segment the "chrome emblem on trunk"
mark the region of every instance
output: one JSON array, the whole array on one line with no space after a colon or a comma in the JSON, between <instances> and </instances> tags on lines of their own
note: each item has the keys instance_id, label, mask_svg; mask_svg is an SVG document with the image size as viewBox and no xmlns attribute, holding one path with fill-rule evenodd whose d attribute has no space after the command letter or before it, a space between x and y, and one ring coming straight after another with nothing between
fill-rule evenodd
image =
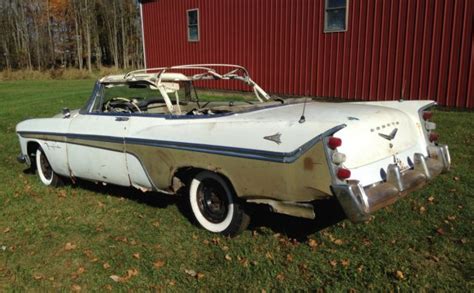
<instances>
[{"instance_id":1,"label":"chrome emblem on trunk","mask_svg":"<svg viewBox=\"0 0 474 293\"><path fill-rule=\"evenodd\" d=\"M267 140L272 141L278 144L281 144L281 133L276 133L276 134L268 136L262 137Z\"/></svg>"},{"instance_id":2,"label":"chrome emblem on trunk","mask_svg":"<svg viewBox=\"0 0 474 293\"><path fill-rule=\"evenodd\" d=\"M396 134L397 134L398 128L394 128L396 129L393 129L391 133L387 135L388 134L378 133L381 137L386 139L390 141L395 138Z\"/></svg>"}]
</instances>

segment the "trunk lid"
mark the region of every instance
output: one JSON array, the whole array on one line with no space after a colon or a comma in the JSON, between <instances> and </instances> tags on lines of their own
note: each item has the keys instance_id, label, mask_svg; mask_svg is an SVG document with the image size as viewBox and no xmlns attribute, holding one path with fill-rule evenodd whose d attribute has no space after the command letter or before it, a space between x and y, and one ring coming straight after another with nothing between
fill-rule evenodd
<instances>
[{"instance_id":1,"label":"trunk lid","mask_svg":"<svg viewBox=\"0 0 474 293\"><path fill-rule=\"evenodd\" d=\"M347 159L344 164L348 169L356 168L394 156L415 146L419 141L422 132L420 123L416 123L409 115L395 108L359 103L335 103L311 102L306 104L306 109L304 110L305 122L301 124L297 122L303 112L304 104L300 103L286 106L272 108L242 115L242 118L270 122L274 124L279 121L291 121L293 125L281 133L285 140L281 146L285 146L288 141L293 143L288 147L292 150L297 146L301 145L313 137L315 133L322 133L327 130L342 124L347 126L333 135L342 139L342 146L337 149L346 155Z\"/></svg>"}]
</instances>

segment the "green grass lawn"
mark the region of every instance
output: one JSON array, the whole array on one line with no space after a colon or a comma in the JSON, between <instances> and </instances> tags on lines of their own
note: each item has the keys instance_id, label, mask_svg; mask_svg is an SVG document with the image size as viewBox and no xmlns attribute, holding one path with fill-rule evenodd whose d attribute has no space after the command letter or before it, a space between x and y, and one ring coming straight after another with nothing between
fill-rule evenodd
<instances>
[{"instance_id":1,"label":"green grass lawn","mask_svg":"<svg viewBox=\"0 0 474 293\"><path fill-rule=\"evenodd\" d=\"M392 291L400 289L474 291L473 225L474 151L474 113L454 111L436 111L434 117L442 141L450 145L453 163L453 171L438 178L422 190L414 193L385 210L377 212L371 221L365 224L354 225L346 220L336 223L340 218L340 209L333 201L323 202L318 208L316 221L305 221L269 213L262 209L255 209L251 227L241 235L232 239L215 235L198 228L189 219L190 215L183 198L87 183L55 189L44 187L34 174L24 173L25 167L15 162L19 149L15 129L17 122L32 117L46 117L58 113L63 107L78 108L85 102L93 86L93 80L72 81L42 81L0 82L0 290L49 290L54 289L90 290L167 289L184 291L197 289L232 290L266 290L323 289L327 291L355 289L359 291L374 290Z\"/></svg>"}]
</instances>

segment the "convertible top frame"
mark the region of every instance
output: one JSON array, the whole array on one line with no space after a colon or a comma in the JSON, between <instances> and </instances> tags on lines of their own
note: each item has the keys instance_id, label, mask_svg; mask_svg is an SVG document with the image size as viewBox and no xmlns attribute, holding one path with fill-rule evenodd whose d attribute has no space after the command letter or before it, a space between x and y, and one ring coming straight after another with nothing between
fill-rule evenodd
<instances>
[{"instance_id":1,"label":"convertible top frame","mask_svg":"<svg viewBox=\"0 0 474 293\"><path fill-rule=\"evenodd\" d=\"M264 102L270 100L270 95L263 90L257 83L252 80L246 68L238 65L226 64L191 64L189 65L182 65L167 67L161 67L141 69L128 72L124 75L110 75L102 78L98 81L103 84L119 84L137 82L141 81L148 83L160 91L165 100L168 109L171 114L175 113L180 114L179 106L175 108L168 94L169 91L165 82L173 82L186 81L191 82L201 80L238 80L243 82L252 88L256 97L260 102ZM186 71L196 71L199 73L189 74L185 74Z\"/></svg>"}]
</instances>

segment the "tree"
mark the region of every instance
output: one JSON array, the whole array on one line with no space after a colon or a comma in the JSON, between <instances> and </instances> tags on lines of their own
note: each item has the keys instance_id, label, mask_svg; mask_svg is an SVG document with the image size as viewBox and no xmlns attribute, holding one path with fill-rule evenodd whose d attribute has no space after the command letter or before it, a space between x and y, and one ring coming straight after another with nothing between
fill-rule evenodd
<instances>
[{"instance_id":1,"label":"tree","mask_svg":"<svg viewBox=\"0 0 474 293\"><path fill-rule=\"evenodd\" d=\"M113 65L117 67L142 66L141 30L138 7L136 1L124 0L40 0L34 1L14 0L0 1L0 53L0 70L8 68L48 69L58 66L74 66L80 69L86 68L91 72L94 64L98 69L103 65Z\"/></svg>"}]
</instances>

